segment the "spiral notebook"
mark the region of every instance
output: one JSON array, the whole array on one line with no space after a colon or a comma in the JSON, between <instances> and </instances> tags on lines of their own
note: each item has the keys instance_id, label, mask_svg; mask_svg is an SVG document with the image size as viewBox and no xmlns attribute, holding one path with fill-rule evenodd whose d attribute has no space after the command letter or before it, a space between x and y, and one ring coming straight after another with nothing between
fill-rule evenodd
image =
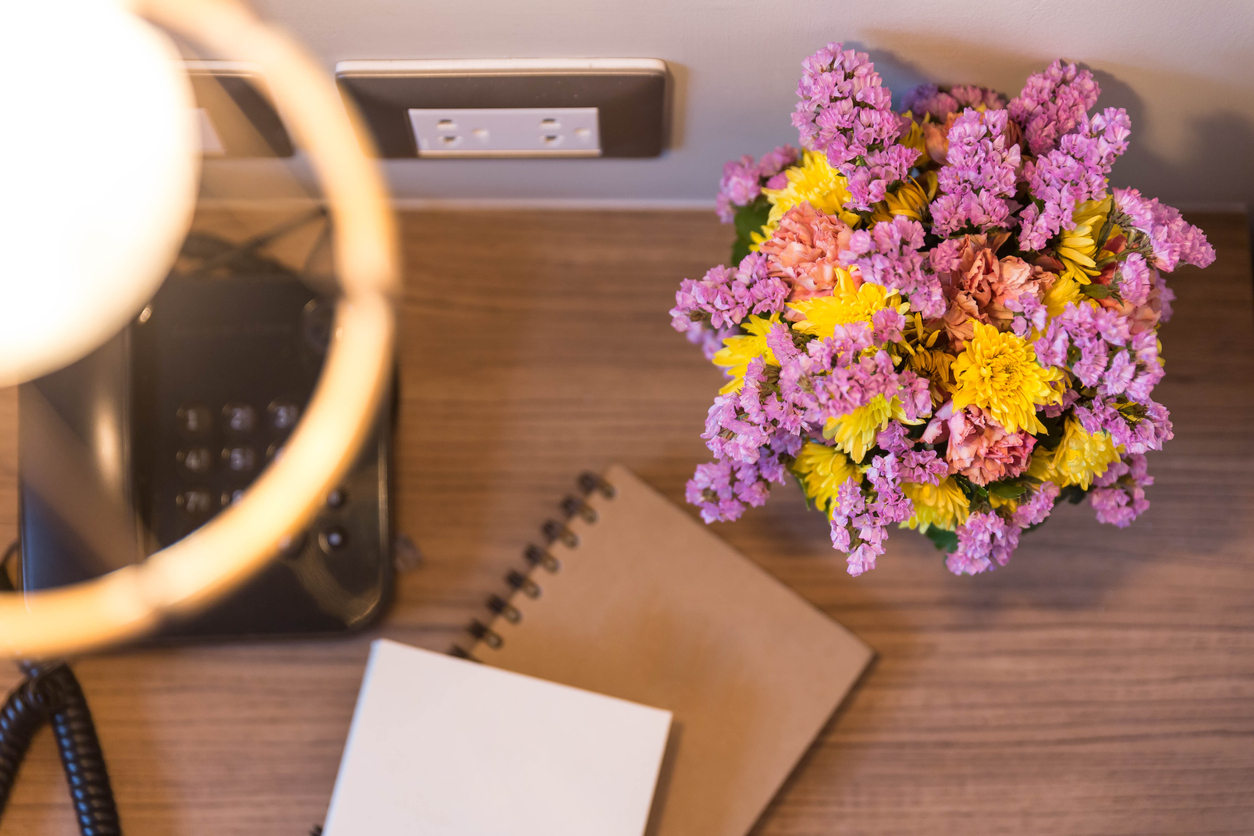
<instances>
[{"instance_id":1,"label":"spiral notebook","mask_svg":"<svg viewBox=\"0 0 1254 836\"><path fill-rule=\"evenodd\" d=\"M870 648L626 469L615 465L602 478L587 473L580 481L582 492L564 502L567 519L546 524L547 548L528 548L529 570L509 573L510 596L489 599L493 617L471 625L477 641L467 650L454 651L496 667L670 711L674 719L647 832L651 836L745 836L872 658Z\"/></svg>"}]
</instances>

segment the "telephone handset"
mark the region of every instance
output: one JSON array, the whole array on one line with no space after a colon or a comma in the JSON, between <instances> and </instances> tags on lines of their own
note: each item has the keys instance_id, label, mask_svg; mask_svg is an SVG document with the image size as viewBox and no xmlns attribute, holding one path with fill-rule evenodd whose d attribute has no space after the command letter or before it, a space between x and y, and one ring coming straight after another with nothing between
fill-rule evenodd
<instances>
[{"instance_id":1,"label":"telephone handset","mask_svg":"<svg viewBox=\"0 0 1254 836\"><path fill-rule=\"evenodd\" d=\"M218 269L169 277L150 304L125 331L81 361L19 388L19 452L23 588L44 589L84 580L144 557L186 536L240 497L268 462L279 455L311 395L324 359L334 304L286 268L256 257L228 259L229 250L213 259ZM373 435L340 486L330 492L313 525L290 542L264 571L226 599L195 617L163 624L158 639L336 633L365 627L382 614L392 587L389 485L393 405L381 408Z\"/></svg>"}]
</instances>

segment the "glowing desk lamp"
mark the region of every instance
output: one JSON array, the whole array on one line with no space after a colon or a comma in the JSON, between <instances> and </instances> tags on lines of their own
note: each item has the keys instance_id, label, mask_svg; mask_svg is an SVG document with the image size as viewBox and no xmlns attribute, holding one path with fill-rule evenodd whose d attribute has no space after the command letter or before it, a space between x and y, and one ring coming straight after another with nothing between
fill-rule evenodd
<instances>
[{"instance_id":1,"label":"glowing desk lamp","mask_svg":"<svg viewBox=\"0 0 1254 836\"><path fill-rule=\"evenodd\" d=\"M0 145L0 385L12 385L55 370L85 355L124 327L144 307L170 269L188 229L196 199L199 163L191 90L176 49L156 24L228 58L260 66L298 144L307 151L324 189L333 223L337 273L343 292L324 369L305 416L284 450L243 497L197 531L139 563L70 587L38 592L0 594L0 651L9 656L47 659L143 635L164 615L196 611L236 587L264 566L286 537L302 529L347 468L368 433L391 372L394 325L391 299L397 285L394 226L381 176L365 153L368 142L327 76L287 36L266 25L234 0L63 0L7 8L0 29L0 53L11 67L28 71L6 89Z\"/></svg>"}]
</instances>

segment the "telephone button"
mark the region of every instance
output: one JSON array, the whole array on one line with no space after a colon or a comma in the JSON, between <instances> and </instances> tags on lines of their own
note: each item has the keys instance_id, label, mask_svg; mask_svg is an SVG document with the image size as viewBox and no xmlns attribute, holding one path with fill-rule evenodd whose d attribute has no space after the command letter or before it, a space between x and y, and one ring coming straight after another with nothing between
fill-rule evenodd
<instances>
[{"instance_id":1,"label":"telephone button","mask_svg":"<svg viewBox=\"0 0 1254 836\"><path fill-rule=\"evenodd\" d=\"M188 404L178 409L176 417L180 431L188 436L197 437L207 434L212 429L212 413L205 407L198 404Z\"/></svg>"},{"instance_id":2,"label":"telephone button","mask_svg":"<svg viewBox=\"0 0 1254 836\"><path fill-rule=\"evenodd\" d=\"M223 416L226 430L232 435L241 436L251 433L257 427L257 412L251 405L242 403L228 403L223 409Z\"/></svg>"},{"instance_id":3,"label":"telephone button","mask_svg":"<svg viewBox=\"0 0 1254 836\"><path fill-rule=\"evenodd\" d=\"M324 530L319 536L319 543L325 552L331 553L337 552L345 548L348 544L348 535L345 529L339 526L334 526Z\"/></svg>"},{"instance_id":4,"label":"telephone button","mask_svg":"<svg viewBox=\"0 0 1254 836\"><path fill-rule=\"evenodd\" d=\"M291 401L281 400L276 400L267 407L271 426L275 430L281 432L290 431L296 424L300 415L300 407Z\"/></svg>"},{"instance_id":5,"label":"telephone button","mask_svg":"<svg viewBox=\"0 0 1254 836\"><path fill-rule=\"evenodd\" d=\"M249 446L234 446L222 449L222 458L227 468L232 472L241 474L250 473L257 467L257 454L255 449Z\"/></svg>"},{"instance_id":6,"label":"telephone button","mask_svg":"<svg viewBox=\"0 0 1254 836\"><path fill-rule=\"evenodd\" d=\"M198 476L208 473L212 466L212 453L208 448L196 446L183 448L176 455L176 461L185 473Z\"/></svg>"},{"instance_id":7,"label":"telephone button","mask_svg":"<svg viewBox=\"0 0 1254 836\"><path fill-rule=\"evenodd\" d=\"M208 518L214 512L214 502L213 497L207 490L195 489L180 493L176 498L176 503L179 509L184 515L193 520L198 521Z\"/></svg>"}]
</instances>

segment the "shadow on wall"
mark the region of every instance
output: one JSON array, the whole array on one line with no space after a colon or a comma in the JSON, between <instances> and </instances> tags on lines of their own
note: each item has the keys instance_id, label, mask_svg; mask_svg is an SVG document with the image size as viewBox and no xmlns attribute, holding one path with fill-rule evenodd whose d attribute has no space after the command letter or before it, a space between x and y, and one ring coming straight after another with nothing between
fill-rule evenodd
<instances>
[{"instance_id":1,"label":"shadow on wall","mask_svg":"<svg viewBox=\"0 0 1254 836\"><path fill-rule=\"evenodd\" d=\"M1096 108L1123 107L1131 118L1133 132L1128 150L1115 165L1110 179L1113 184L1132 186L1171 205L1181 202L1195 206L1204 203L1254 205L1254 123L1245 113L1254 112L1254 87L1223 89L1221 100L1232 106L1203 114L1182 116L1188 125L1160 125L1161 113L1151 116L1144 97L1148 91L1161 91L1164 102L1188 102L1191 92L1209 85L1214 96L1214 83L1190 76L1137 66L1104 64L1101 69L1089 67L1103 89ZM873 47L854 41L848 45L868 52L896 99L913 86L926 82L945 84L975 83L990 86L1012 96L1018 93L1028 75L1044 69L1049 61L980 44L938 39L920 34L874 29L866 34ZM1152 150L1151 134L1160 148L1166 143L1182 150L1169 158ZM988 72L989 65L999 68L993 76Z\"/></svg>"}]
</instances>

